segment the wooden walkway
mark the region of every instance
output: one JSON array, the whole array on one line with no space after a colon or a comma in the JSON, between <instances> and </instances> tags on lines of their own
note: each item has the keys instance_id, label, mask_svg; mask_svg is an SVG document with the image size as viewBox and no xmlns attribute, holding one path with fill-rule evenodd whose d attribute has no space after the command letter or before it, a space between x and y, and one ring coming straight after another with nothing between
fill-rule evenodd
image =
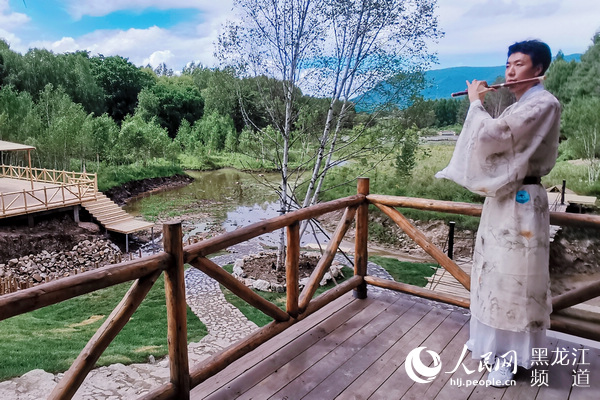
<instances>
[{"instance_id":1,"label":"wooden walkway","mask_svg":"<svg viewBox=\"0 0 600 400\"><path fill-rule=\"evenodd\" d=\"M94 195L93 191L86 193L77 193L77 185L64 185L42 182L33 182L33 189L31 182L27 180L4 178L0 178L1 207L0 212L0 218L28 214L80 204L83 199L93 199Z\"/></svg>"},{"instance_id":2,"label":"wooden walkway","mask_svg":"<svg viewBox=\"0 0 600 400\"><path fill-rule=\"evenodd\" d=\"M584 361L587 365L556 365L537 367L537 383L532 384L532 371L520 370L515 386L504 389L466 384L470 381L485 379L486 371L477 372L479 363L466 356L462 365L475 372L467 374L462 366L453 373L448 373L456 367L468 336L468 310L398 293L386 292L379 295L371 292L367 300L354 300L350 294L345 295L258 348L194 389L191 394L191 399L335 399L487 399L597 399L600 384L600 349L587 348ZM437 377L428 383L416 383L407 375L405 361L409 351L422 346L439 354L442 367ZM580 354L582 346L568 342L548 339L548 357L557 349L564 349L570 363L574 358L573 353ZM587 369L590 387L574 386L573 370ZM424 351L420 357L425 361L433 359ZM580 374L579 383L585 383L585 377Z\"/></svg>"},{"instance_id":3,"label":"wooden walkway","mask_svg":"<svg viewBox=\"0 0 600 400\"><path fill-rule=\"evenodd\" d=\"M115 203L100 192L94 190L84 193L79 193L77 185L31 181L22 179L0 178L0 218L6 218L20 215L33 214L45 211L80 205L87 209L94 218L108 230L126 234L154 227L153 223L134 219L134 217L128 214Z\"/></svg>"}]
</instances>

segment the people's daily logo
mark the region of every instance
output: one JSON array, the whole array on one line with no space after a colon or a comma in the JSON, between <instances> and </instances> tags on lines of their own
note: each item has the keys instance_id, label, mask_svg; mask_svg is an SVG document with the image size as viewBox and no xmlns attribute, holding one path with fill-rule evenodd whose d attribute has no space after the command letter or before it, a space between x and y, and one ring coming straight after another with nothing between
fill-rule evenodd
<instances>
[{"instance_id":1,"label":"people's daily logo","mask_svg":"<svg viewBox=\"0 0 600 400\"><path fill-rule=\"evenodd\" d=\"M408 375L412 380L418 383L428 383L434 380L441 371L442 365L439 354L430 350L425 350L433 360L432 366L430 367L423 363L421 359L421 352L427 347L419 347L412 350L407 356L405 364L405 368Z\"/></svg>"}]
</instances>

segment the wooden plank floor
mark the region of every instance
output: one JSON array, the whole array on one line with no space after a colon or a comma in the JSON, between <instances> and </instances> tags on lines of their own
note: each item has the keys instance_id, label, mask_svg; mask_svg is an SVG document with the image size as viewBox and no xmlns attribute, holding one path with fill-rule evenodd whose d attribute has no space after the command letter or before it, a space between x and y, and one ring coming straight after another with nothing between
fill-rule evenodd
<instances>
[{"instance_id":1,"label":"wooden plank floor","mask_svg":"<svg viewBox=\"0 0 600 400\"><path fill-rule=\"evenodd\" d=\"M30 181L24 180L5 178L0 178L0 193L3 193L0 211L0 218L9 217L37 212L79 204L82 202L77 196L66 189L62 190L60 184L56 184L40 182L33 182L33 190ZM85 196L87 200L92 199L95 193L90 193ZM75 190L71 185L68 189ZM24 190L27 195L22 195Z\"/></svg>"},{"instance_id":2,"label":"wooden plank floor","mask_svg":"<svg viewBox=\"0 0 600 400\"><path fill-rule=\"evenodd\" d=\"M367 300L356 300L347 294L258 348L202 384L192 390L191 399L335 399L501 399L598 399L600 386L600 350L587 347L583 353L581 345L549 338L547 349L549 364L552 364L554 354L565 354L563 365L540 366L533 370L541 378L532 384L532 371L519 371L515 386L504 389L467 384L471 381L485 379L487 371L478 370L479 362L471 359L469 352L455 372L451 373L459 363L468 334L469 316L466 309L386 291L378 294L371 292ZM409 352L418 347L424 347L439 354L441 369L438 375L429 383L415 383L406 373L405 362ZM579 386L573 386L575 370L588 370L579 374ZM434 360L425 351L421 353L421 359L432 364ZM583 387L586 383L586 375L590 387Z\"/></svg>"}]
</instances>

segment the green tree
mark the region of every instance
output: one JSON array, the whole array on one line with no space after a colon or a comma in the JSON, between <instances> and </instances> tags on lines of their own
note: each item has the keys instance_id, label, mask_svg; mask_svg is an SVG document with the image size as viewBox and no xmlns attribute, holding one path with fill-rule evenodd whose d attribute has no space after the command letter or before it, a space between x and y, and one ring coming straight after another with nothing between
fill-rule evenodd
<instances>
[{"instance_id":1,"label":"green tree","mask_svg":"<svg viewBox=\"0 0 600 400\"><path fill-rule=\"evenodd\" d=\"M600 32L593 37L593 45L581 56L581 60L574 69L572 76L568 80L568 100L579 97L584 97L589 96L600 97Z\"/></svg>"},{"instance_id":2,"label":"green tree","mask_svg":"<svg viewBox=\"0 0 600 400\"><path fill-rule=\"evenodd\" d=\"M600 97L593 97L589 96L584 98L581 97L573 99L570 103L565 106L562 116L562 128L564 133L567 138L567 146L575 157L580 157L588 162L588 179L589 183L597 181L600 175Z\"/></svg>"},{"instance_id":3,"label":"green tree","mask_svg":"<svg viewBox=\"0 0 600 400\"><path fill-rule=\"evenodd\" d=\"M147 121L155 118L158 123L167 130L171 138L175 137L178 129L184 119L192 124L202 117L204 109L204 100L201 95L200 90L194 85L192 80L187 80L176 77L165 79L160 79L157 84L149 88L143 89L138 96L138 106L135 112Z\"/></svg>"},{"instance_id":4,"label":"green tree","mask_svg":"<svg viewBox=\"0 0 600 400\"><path fill-rule=\"evenodd\" d=\"M164 128L154 121L147 122L138 116L129 116L123 121L115 149L114 157L116 161L131 163L135 163L141 160L143 165L146 166L148 161L154 158L171 158L173 155L173 150L172 141Z\"/></svg>"},{"instance_id":5,"label":"green tree","mask_svg":"<svg viewBox=\"0 0 600 400\"><path fill-rule=\"evenodd\" d=\"M99 166L101 161L106 161L110 160L111 149L117 142L119 134L119 128L115 121L107 114L104 114L99 117L95 118L91 121L92 125L90 135L88 139L87 145L89 148L91 160L95 160L99 168Z\"/></svg>"},{"instance_id":6,"label":"green tree","mask_svg":"<svg viewBox=\"0 0 600 400\"><path fill-rule=\"evenodd\" d=\"M88 115L80 104L74 103L61 86L55 89L52 84L48 84L40 94L35 108L42 125L42 131L40 136L35 138L40 145L36 153L40 158L44 167L65 170L69 169L71 158L85 159L86 154L85 150L89 136L89 122Z\"/></svg>"},{"instance_id":7,"label":"green tree","mask_svg":"<svg viewBox=\"0 0 600 400\"><path fill-rule=\"evenodd\" d=\"M135 66L125 58L118 56L105 57L101 55L100 56L91 58L92 73L97 83L104 91L104 98L105 110L115 121L119 123L124 120L125 116L134 114L137 103L138 96L142 89L149 87L155 84L155 77L152 72L149 73Z\"/></svg>"},{"instance_id":8,"label":"green tree","mask_svg":"<svg viewBox=\"0 0 600 400\"><path fill-rule=\"evenodd\" d=\"M396 157L396 170L399 177L402 182L407 183L412 176L412 173L416 165L416 154L419 144L418 128L414 127L406 130L401 141L400 151Z\"/></svg>"},{"instance_id":9,"label":"green tree","mask_svg":"<svg viewBox=\"0 0 600 400\"><path fill-rule=\"evenodd\" d=\"M226 149L227 138L230 137L230 146L237 147L237 135L231 117L227 116L223 116L215 112L204 116L201 120L197 121L193 128L194 134L203 145L210 150L221 151Z\"/></svg>"},{"instance_id":10,"label":"green tree","mask_svg":"<svg viewBox=\"0 0 600 400\"><path fill-rule=\"evenodd\" d=\"M0 88L0 140L10 141L23 143L30 138L34 138L39 136L41 127L38 116L35 112L35 105L30 94L25 92L17 92L13 86L9 85Z\"/></svg>"},{"instance_id":11,"label":"green tree","mask_svg":"<svg viewBox=\"0 0 600 400\"><path fill-rule=\"evenodd\" d=\"M454 99L438 99L433 102L433 108L435 115L437 127L442 127L457 124L457 119L458 111L460 107L460 100Z\"/></svg>"},{"instance_id":12,"label":"green tree","mask_svg":"<svg viewBox=\"0 0 600 400\"><path fill-rule=\"evenodd\" d=\"M574 73L578 65L574 60L570 62L565 61L562 51L559 51L555 59L551 64L546 74L546 78L544 84L545 88L553 94L563 104L564 104L570 101L571 92L568 82L570 78Z\"/></svg>"},{"instance_id":13,"label":"green tree","mask_svg":"<svg viewBox=\"0 0 600 400\"><path fill-rule=\"evenodd\" d=\"M198 145L199 145L197 136L195 135L189 122L185 118L181 123L174 141L178 144L181 150L186 153L193 153Z\"/></svg>"}]
</instances>

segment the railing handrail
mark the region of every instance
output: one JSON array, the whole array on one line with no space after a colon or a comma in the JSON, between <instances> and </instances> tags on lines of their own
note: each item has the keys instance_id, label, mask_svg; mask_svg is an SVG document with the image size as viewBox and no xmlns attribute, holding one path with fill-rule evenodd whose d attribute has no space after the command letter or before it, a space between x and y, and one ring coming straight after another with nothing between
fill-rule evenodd
<instances>
[{"instance_id":1,"label":"railing handrail","mask_svg":"<svg viewBox=\"0 0 600 400\"><path fill-rule=\"evenodd\" d=\"M91 183L97 181L97 174L95 173L68 171L40 168L32 168L20 166L6 165L0 165L2 169L2 176L13 179L28 180L32 180L35 182L39 182L63 184L67 179L69 182L76 181L82 181ZM64 177L62 182L59 177ZM30 171L32 175L28 175ZM47 177L45 180L44 176Z\"/></svg>"},{"instance_id":2,"label":"railing handrail","mask_svg":"<svg viewBox=\"0 0 600 400\"><path fill-rule=\"evenodd\" d=\"M2 205L0 211L0 215L14 214L15 211L22 211L46 209L50 206L70 204L88 199L94 199L97 195L96 186L94 182L83 181L79 182L64 184L60 184L60 186L39 188L35 189L24 189L20 191L8 192L0 192L0 201ZM27 195L38 201L34 204L27 204ZM65 189L73 198L65 199ZM54 191L50 199L48 199L47 193ZM56 199L55 198L59 191L63 194ZM21 199L22 202L17 201Z\"/></svg>"}]
</instances>

